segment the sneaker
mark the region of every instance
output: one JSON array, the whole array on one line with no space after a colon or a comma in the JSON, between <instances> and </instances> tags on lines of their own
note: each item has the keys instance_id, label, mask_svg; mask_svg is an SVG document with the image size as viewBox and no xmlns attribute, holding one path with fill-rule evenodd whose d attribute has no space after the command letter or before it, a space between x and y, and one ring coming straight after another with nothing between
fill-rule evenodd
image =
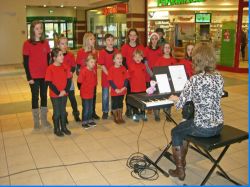
<instances>
[{"instance_id":1,"label":"sneaker","mask_svg":"<svg viewBox=\"0 0 250 187\"><path fill-rule=\"evenodd\" d=\"M108 119L108 113L103 112L102 119L105 119L103 120Z\"/></svg>"},{"instance_id":2,"label":"sneaker","mask_svg":"<svg viewBox=\"0 0 250 187\"><path fill-rule=\"evenodd\" d=\"M92 116L93 119L97 120L101 119L100 118L95 112Z\"/></svg>"},{"instance_id":3,"label":"sneaker","mask_svg":"<svg viewBox=\"0 0 250 187\"><path fill-rule=\"evenodd\" d=\"M139 118L140 119L138 115L136 114L134 114L132 118L134 120L132 121L139 122Z\"/></svg>"},{"instance_id":4,"label":"sneaker","mask_svg":"<svg viewBox=\"0 0 250 187\"><path fill-rule=\"evenodd\" d=\"M87 124L91 127L96 127L96 123L93 121L91 122L90 122Z\"/></svg>"},{"instance_id":5,"label":"sneaker","mask_svg":"<svg viewBox=\"0 0 250 187\"><path fill-rule=\"evenodd\" d=\"M85 129L89 129L91 127L87 124L82 124L82 127Z\"/></svg>"}]
</instances>

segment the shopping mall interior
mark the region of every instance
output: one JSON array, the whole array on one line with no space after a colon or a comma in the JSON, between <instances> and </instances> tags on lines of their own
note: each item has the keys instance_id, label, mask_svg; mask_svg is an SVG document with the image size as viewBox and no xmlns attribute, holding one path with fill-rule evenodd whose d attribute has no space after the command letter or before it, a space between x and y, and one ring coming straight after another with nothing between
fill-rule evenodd
<instances>
[{"instance_id":1,"label":"shopping mall interior","mask_svg":"<svg viewBox=\"0 0 250 187\"><path fill-rule=\"evenodd\" d=\"M224 80L224 88L228 93L228 97L221 98L221 103L225 124L248 133L248 27L249 23L248 12L248 0L172 0L70 0L16 0L6 1L0 0L0 22L1 26L0 33L0 135L0 185L143 185L200 185L209 172L214 163L211 157L199 153L190 147L186 159L186 176L184 181L163 174L162 169L142 171L141 175L128 166L128 160L131 154L140 152L154 161L159 157L171 140L171 131L175 126L174 122L165 121L165 114L160 112L161 122L155 122L153 113L147 112L148 122L135 122L131 119L124 116L126 123L121 125L114 123L111 114L107 120L100 119L96 121L97 127L83 130L80 122L76 122L72 113L72 108L69 101L66 108L68 115L68 127L71 131L71 136L56 137L52 129L43 128L34 132L31 108L31 93L23 65L23 57L22 50L24 41L30 38L30 26L33 20L40 20L43 25L44 33L51 49L55 48L56 41L55 36L67 36L69 49L76 56L77 52L82 46L84 33L91 31L96 39L96 49L101 50L105 44L104 34L110 33L114 35L116 48L120 49L126 42L127 31L131 28L136 28L139 34L140 43L147 47L151 34L158 28L162 28L164 32L164 38L173 46L173 56L177 59L184 58L186 43L210 42L216 51L217 69L222 75ZM215 169L208 178L205 185L235 185L229 178L243 185L249 185L248 148L248 138L231 145ZM102 104L101 67L98 65L98 79L96 105L97 115L102 116ZM176 166L165 156L156 164L165 171ZM172 107L171 116L178 124L182 119L182 112ZM208 152L215 158L220 157L224 147L219 147ZM53 111L51 101L48 96L48 121L53 124L52 117ZM82 103L79 90L75 89L76 99L80 112L82 108ZM222 170L229 175L225 178L217 173ZM242 38L244 34L246 42L243 50ZM77 86L77 76L74 75L73 81ZM154 163L149 166L155 168ZM229 35L224 34L229 31Z\"/></svg>"}]
</instances>

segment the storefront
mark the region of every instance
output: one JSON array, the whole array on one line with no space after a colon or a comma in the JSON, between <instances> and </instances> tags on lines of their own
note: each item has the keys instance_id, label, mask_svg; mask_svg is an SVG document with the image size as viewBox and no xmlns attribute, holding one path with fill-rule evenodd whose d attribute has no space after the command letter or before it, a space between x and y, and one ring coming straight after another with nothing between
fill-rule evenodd
<instances>
[{"instance_id":1,"label":"storefront","mask_svg":"<svg viewBox=\"0 0 250 187\"><path fill-rule=\"evenodd\" d=\"M67 37L68 39L68 44L69 48L74 49L76 46L76 36L75 32L76 18L76 9L73 7L63 7L65 8L57 7L27 7L26 10L26 14L27 34L27 38L31 37L29 36L30 32L29 31L31 22L35 20L39 20L43 23L44 33L46 38L49 42L50 48L54 48L57 41L58 37L63 36Z\"/></svg>"},{"instance_id":2,"label":"storefront","mask_svg":"<svg viewBox=\"0 0 250 187\"><path fill-rule=\"evenodd\" d=\"M239 1L233 0L224 1L204 0L192 0L188 1L182 0L147 0L147 35L148 40L151 33L155 31L155 29L159 27L164 29L166 40L170 42L175 49L183 50L186 43L210 42L214 45L217 55L217 60L218 64L224 64L233 67L235 46L236 42L236 29L238 18L238 11ZM247 39L248 27L248 7L243 9L242 25L242 29L246 35ZM231 58L232 62L231 64L226 64L222 61L228 60L224 57L223 50L230 49L233 54ZM246 60L248 59L248 43L245 48L245 56L244 60L240 54L240 64L247 64ZM224 34L228 25L231 28L229 36L232 40L228 41L224 40L224 37L229 37ZM178 54L177 58L182 58L184 51ZM231 46L228 47L229 42ZM226 43L226 49L224 41Z\"/></svg>"},{"instance_id":3,"label":"storefront","mask_svg":"<svg viewBox=\"0 0 250 187\"><path fill-rule=\"evenodd\" d=\"M126 14L128 11L128 4L126 3L118 3L118 4L110 6L98 8L96 9L87 10L86 14L87 22L87 29L88 31L92 31L95 35L97 40L97 48L101 48L104 47L104 37L106 33L110 33L114 35L115 39L115 45L116 47L120 47L125 41L126 31L127 27Z\"/></svg>"}]
</instances>

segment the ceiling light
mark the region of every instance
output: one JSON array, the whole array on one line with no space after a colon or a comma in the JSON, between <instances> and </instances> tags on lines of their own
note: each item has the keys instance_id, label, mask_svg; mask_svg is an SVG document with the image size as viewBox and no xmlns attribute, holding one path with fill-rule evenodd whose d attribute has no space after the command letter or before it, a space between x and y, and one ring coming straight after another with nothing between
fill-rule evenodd
<instances>
[{"instance_id":1,"label":"ceiling light","mask_svg":"<svg viewBox=\"0 0 250 187\"><path fill-rule=\"evenodd\" d=\"M44 7L46 7L45 3L43 6Z\"/></svg>"},{"instance_id":2,"label":"ceiling light","mask_svg":"<svg viewBox=\"0 0 250 187\"><path fill-rule=\"evenodd\" d=\"M75 5L74 9L78 8L76 7Z\"/></svg>"},{"instance_id":3,"label":"ceiling light","mask_svg":"<svg viewBox=\"0 0 250 187\"><path fill-rule=\"evenodd\" d=\"M65 6L63 4L59 6L62 8Z\"/></svg>"}]
</instances>

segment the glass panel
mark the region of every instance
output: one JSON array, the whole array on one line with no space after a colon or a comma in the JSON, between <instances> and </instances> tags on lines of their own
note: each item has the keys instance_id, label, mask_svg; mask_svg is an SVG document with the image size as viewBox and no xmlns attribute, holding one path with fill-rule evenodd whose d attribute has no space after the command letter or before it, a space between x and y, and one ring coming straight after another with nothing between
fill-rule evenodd
<instances>
[{"instance_id":1,"label":"glass panel","mask_svg":"<svg viewBox=\"0 0 250 187\"><path fill-rule=\"evenodd\" d=\"M242 27L241 40L240 50L239 61L239 67L242 68L248 68L248 25L249 21L248 12L248 8L244 8L243 11Z\"/></svg>"},{"instance_id":2,"label":"glass panel","mask_svg":"<svg viewBox=\"0 0 250 187\"><path fill-rule=\"evenodd\" d=\"M53 35L54 31L53 27L53 23L45 23L45 35L47 39L53 39Z\"/></svg>"},{"instance_id":3,"label":"glass panel","mask_svg":"<svg viewBox=\"0 0 250 187\"><path fill-rule=\"evenodd\" d=\"M54 40L49 40L49 44L50 48L54 48L55 45Z\"/></svg>"},{"instance_id":4,"label":"glass panel","mask_svg":"<svg viewBox=\"0 0 250 187\"><path fill-rule=\"evenodd\" d=\"M73 23L67 23L67 37L69 38L73 38Z\"/></svg>"},{"instance_id":5,"label":"glass panel","mask_svg":"<svg viewBox=\"0 0 250 187\"><path fill-rule=\"evenodd\" d=\"M60 23L60 35L65 36L67 37L66 32L66 23Z\"/></svg>"},{"instance_id":6,"label":"glass panel","mask_svg":"<svg viewBox=\"0 0 250 187\"><path fill-rule=\"evenodd\" d=\"M27 38L30 38L30 24L27 24Z\"/></svg>"},{"instance_id":7,"label":"glass panel","mask_svg":"<svg viewBox=\"0 0 250 187\"><path fill-rule=\"evenodd\" d=\"M69 48L73 48L74 47L73 42L73 40L68 40L68 46Z\"/></svg>"}]
</instances>

